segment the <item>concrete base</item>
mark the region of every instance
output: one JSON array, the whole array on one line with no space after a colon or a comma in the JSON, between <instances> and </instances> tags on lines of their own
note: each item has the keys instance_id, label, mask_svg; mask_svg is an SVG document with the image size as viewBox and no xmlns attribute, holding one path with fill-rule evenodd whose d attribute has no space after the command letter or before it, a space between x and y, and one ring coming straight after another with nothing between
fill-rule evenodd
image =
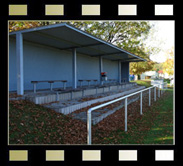
<instances>
[{"instance_id":1,"label":"concrete base","mask_svg":"<svg viewBox=\"0 0 183 166\"><path fill-rule=\"evenodd\" d=\"M53 103L49 105L45 105L45 107L55 110L57 112L62 113L66 115L71 113L75 111L92 105L93 104L107 101L123 96L134 92L145 88L145 86L138 86L138 87L128 90L125 91L120 93L116 93L112 95L108 96L95 99L84 102L77 103L76 101L76 104L70 105L66 107L64 107L62 103Z\"/></svg>"},{"instance_id":2,"label":"concrete base","mask_svg":"<svg viewBox=\"0 0 183 166\"><path fill-rule=\"evenodd\" d=\"M83 90L79 89L75 91L68 92L64 92L54 91L50 93L41 93L29 95L26 96L25 99L35 103L36 104L44 104L53 102L63 100L71 100L79 98L86 96L98 94L102 94L103 93L117 90L121 90L127 88L134 87L132 86L138 85L135 83L127 83L129 84L113 85L105 87L100 87L85 89Z\"/></svg>"},{"instance_id":3,"label":"concrete base","mask_svg":"<svg viewBox=\"0 0 183 166\"><path fill-rule=\"evenodd\" d=\"M116 107L111 110L110 110L106 108L97 110L92 112L92 124L94 125L98 123L110 115L114 113L118 110L124 107L124 102L125 104L124 100L122 100L120 105ZM78 113L74 113L72 114L72 118L82 120L82 121L87 123L87 112L82 112ZM128 101L127 105L128 105L140 99L140 96L136 97L135 97L131 99L128 99ZM144 92L143 95L144 96L148 94L148 92Z\"/></svg>"}]
</instances>

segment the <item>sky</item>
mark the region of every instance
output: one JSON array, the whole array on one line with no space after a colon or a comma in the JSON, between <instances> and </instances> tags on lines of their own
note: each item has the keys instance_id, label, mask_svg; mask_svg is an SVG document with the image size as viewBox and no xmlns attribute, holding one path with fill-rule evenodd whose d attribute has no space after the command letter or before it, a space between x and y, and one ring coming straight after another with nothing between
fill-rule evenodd
<instances>
[{"instance_id":1,"label":"sky","mask_svg":"<svg viewBox=\"0 0 183 166\"><path fill-rule=\"evenodd\" d=\"M166 61L166 57L165 54L167 50L172 48L173 45L175 49L174 43L175 37L173 36L175 36L174 32L175 34L174 26L175 22L173 21L150 21L151 24L154 24L154 28L151 30L154 32L147 40L148 45L155 46L159 47L161 50L158 54L152 55L151 54L150 59L159 63Z\"/></svg>"}]
</instances>

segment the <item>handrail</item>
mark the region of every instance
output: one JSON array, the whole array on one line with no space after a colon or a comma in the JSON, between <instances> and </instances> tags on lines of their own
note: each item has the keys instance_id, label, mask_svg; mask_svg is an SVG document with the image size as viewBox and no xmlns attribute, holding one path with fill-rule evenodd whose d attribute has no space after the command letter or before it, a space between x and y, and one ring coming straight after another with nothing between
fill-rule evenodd
<instances>
[{"instance_id":1,"label":"handrail","mask_svg":"<svg viewBox=\"0 0 183 166\"><path fill-rule=\"evenodd\" d=\"M149 107L151 103L150 104L151 98L150 93L151 93L150 89L154 88L154 99L156 102L156 89L157 85L155 85L148 88L144 89L143 89L128 95L121 97L117 99L115 99L106 103L101 104L97 106L93 107L89 109L88 108L87 115L87 128L88 134L87 138L88 140L88 144L91 145L91 125L92 127L91 120L91 115L92 111L94 111L95 110L106 106L119 101L125 99L125 131L127 131L127 98L137 94L140 93L140 113L142 116L142 92L145 92L143 91L149 90ZM165 84L166 84L166 90L167 88L167 84L166 82L164 83L159 83L158 86L158 97L160 97L160 85Z\"/></svg>"}]
</instances>

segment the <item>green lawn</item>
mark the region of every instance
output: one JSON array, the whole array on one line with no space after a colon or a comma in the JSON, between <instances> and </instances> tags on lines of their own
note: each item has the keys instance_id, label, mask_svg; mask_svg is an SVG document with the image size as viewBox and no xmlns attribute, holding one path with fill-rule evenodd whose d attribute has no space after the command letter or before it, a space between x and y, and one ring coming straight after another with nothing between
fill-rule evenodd
<instances>
[{"instance_id":1,"label":"green lawn","mask_svg":"<svg viewBox=\"0 0 183 166\"><path fill-rule=\"evenodd\" d=\"M152 107L152 110L155 111L159 111L159 115L157 116L151 129L144 138L144 139L143 143L148 144L154 142L152 143L159 144L172 144L173 140L173 102L173 89L169 89L166 96L160 100L156 106Z\"/></svg>"},{"instance_id":2,"label":"green lawn","mask_svg":"<svg viewBox=\"0 0 183 166\"><path fill-rule=\"evenodd\" d=\"M146 87L150 87L151 85L151 80L147 79L148 80L140 80L132 81L130 82L135 82L139 85L146 86Z\"/></svg>"},{"instance_id":3,"label":"green lawn","mask_svg":"<svg viewBox=\"0 0 183 166\"><path fill-rule=\"evenodd\" d=\"M128 130L126 133L124 130L120 130L112 132L110 136L106 139L109 144L109 142L111 143L115 142L115 144L173 144L173 89L168 89L163 95L160 99L159 99L147 110L145 112L141 118L137 118L136 120L132 122L128 122ZM112 136L116 135L117 137L115 138ZM134 123L131 126L130 123Z\"/></svg>"}]
</instances>

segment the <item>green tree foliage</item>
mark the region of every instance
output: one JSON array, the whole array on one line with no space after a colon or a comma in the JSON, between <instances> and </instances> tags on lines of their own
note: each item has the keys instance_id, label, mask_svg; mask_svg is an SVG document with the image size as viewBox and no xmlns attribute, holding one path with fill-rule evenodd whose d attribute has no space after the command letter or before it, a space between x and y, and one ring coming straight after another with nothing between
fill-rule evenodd
<instances>
[{"instance_id":1,"label":"green tree foliage","mask_svg":"<svg viewBox=\"0 0 183 166\"><path fill-rule=\"evenodd\" d=\"M166 74L173 75L174 73L174 48L172 47L171 49L167 51L166 56L167 56L167 60L163 63L163 73L168 73Z\"/></svg>"},{"instance_id":2,"label":"green tree foliage","mask_svg":"<svg viewBox=\"0 0 183 166\"><path fill-rule=\"evenodd\" d=\"M155 66L154 64L153 70L158 72L159 71L163 70L163 63L155 63Z\"/></svg>"},{"instance_id":3,"label":"green tree foliage","mask_svg":"<svg viewBox=\"0 0 183 166\"><path fill-rule=\"evenodd\" d=\"M149 55L156 52L159 50L157 48L153 48L147 47L144 43L145 39L147 39L149 32L150 34L150 29L152 28L149 22L147 21L128 21L122 22L117 21L101 22L103 21L96 22L92 22L88 21L90 22L68 22L71 24L95 36L113 44L143 58L147 60L146 62L136 62L130 63L130 73L133 74L138 74L138 75L146 71L148 71L152 70L155 63L150 60Z\"/></svg>"},{"instance_id":4,"label":"green tree foliage","mask_svg":"<svg viewBox=\"0 0 183 166\"><path fill-rule=\"evenodd\" d=\"M60 23L61 21L56 22L54 21L46 21L48 22L40 21L10 21L9 24L9 32L10 32L26 29L33 28L41 26L44 26L52 24Z\"/></svg>"}]
</instances>

